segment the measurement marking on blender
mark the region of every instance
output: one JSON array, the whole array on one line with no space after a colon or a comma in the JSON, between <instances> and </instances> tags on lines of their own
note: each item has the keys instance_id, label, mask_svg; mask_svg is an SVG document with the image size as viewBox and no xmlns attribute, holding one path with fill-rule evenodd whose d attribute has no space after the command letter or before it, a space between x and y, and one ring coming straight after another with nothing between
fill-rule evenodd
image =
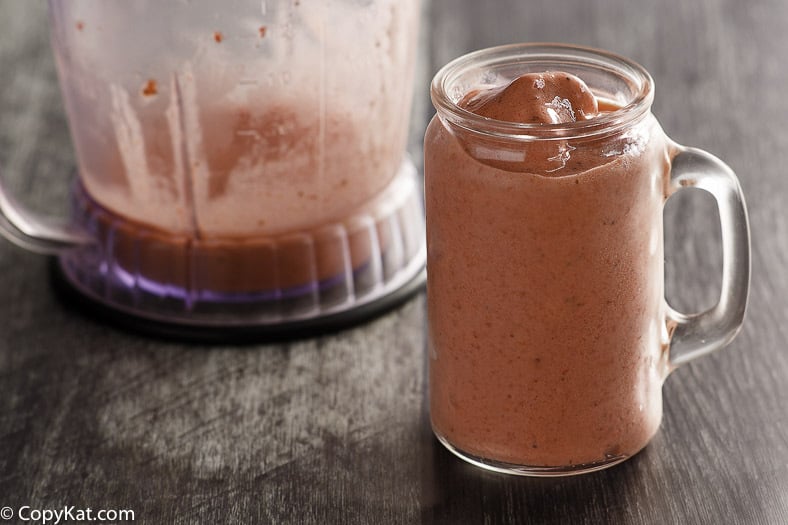
<instances>
[{"instance_id":1,"label":"measurement marking on blender","mask_svg":"<svg viewBox=\"0 0 788 525\"><path fill-rule=\"evenodd\" d=\"M237 136L247 136L252 137L259 140L261 137L260 133L256 130L253 129L249 130L237 130L236 133Z\"/></svg>"}]
</instances>

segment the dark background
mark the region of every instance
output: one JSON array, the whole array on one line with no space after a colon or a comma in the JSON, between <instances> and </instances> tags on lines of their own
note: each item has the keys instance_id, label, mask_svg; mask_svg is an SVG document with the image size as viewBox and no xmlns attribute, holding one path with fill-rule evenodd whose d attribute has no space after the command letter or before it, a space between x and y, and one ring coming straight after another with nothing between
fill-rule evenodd
<instances>
[{"instance_id":1,"label":"dark background","mask_svg":"<svg viewBox=\"0 0 788 525\"><path fill-rule=\"evenodd\" d=\"M750 307L743 331L729 348L679 369L664 385L665 415L661 431L641 454L614 469L580 477L551 480L513 478L482 472L453 458L431 438L425 401L425 303L422 295L372 323L333 335L290 343L200 347L132 335L95 321L56 299L47 277L46 259L0 243L0 506L127 508L135 510L138 523L641 523L788 524L788 271L788 176L788 67L788 4L782 0L662 2L642 0L498 0L493 2L434 0L425 7L410 151L420 161L421 135L432 113L426 85L439 66L466 51L497 44L524 41L563 41L605 48L642 62L656 80L655 113L672 139L719 154L738 174L749 204L752 231L753 271ZM67 181L75 165L48 43L45 1L0 0L0 167L9 186L31 207L51 213L64 213ZM721 259L716 212L710 197L683 195L670 201L666 215L667 292L673 306L689 311L711 306L718 296Z\"/></svg>"}]
</instances>

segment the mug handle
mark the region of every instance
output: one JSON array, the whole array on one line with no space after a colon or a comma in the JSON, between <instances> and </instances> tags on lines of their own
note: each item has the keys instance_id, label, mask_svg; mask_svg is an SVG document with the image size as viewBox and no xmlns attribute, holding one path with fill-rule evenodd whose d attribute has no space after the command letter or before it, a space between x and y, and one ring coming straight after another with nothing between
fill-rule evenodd
<instances>
[{"instance_id":1,"label":"mug handle","mask_svg":"<svg viewBox=\"0 0 788 525\"><path fill-rule=\"evenodd\" d=\"M667 322L669 331L672 335L670 345L670 365L672 369L725 346L732 341L741 328L748 300L751 265L750 258L750 234L748 217L744 197L738 180L731 168L718 158L700 149L680 146L676 146L678 153L672 158L669 192L670 196L685 188L698 188L706 191L714 197L719 211L723 252L722 286L719 301L707 311L695 314L684 314L667 306Z\"/></svg>"},{"instance_id":2,"label":"mug handle","mask_svg":"<svg viewBox=\"0 0 788 525\"><path fill-rule=\"evenodd\" d=\"M87 232L78 227L66 219L57 219L38 215L20 204L8 190L0 176L0 234L13 243L25 249L38 253L56 255L66 250L94 243L95 239Z\"/></svg>"}]
</instances>

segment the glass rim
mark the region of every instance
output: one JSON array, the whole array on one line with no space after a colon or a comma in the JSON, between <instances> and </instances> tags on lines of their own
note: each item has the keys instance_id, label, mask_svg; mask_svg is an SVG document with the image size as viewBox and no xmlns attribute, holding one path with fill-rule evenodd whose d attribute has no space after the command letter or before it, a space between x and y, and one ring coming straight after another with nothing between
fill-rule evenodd
<instances>
[{"instance_id":1,"label":"glass rim","mask_svg":"<svg viewBox=\"0 0 788 525\"><path fill-rule=\"evenodd\" d=\"M431 83L430 92L432 102L441 118L447 118L451 123L471 132L493 137L517 140L542 140L554 138L581 138L614 132L636 121L650 110L654 95L654 82L647 70L639 64L625 57L604 50L571 44L549 43L520 43L486 48L463 55L449 62L436 73ZM588 120L554 124L509 122L482 116L461 107L449 97L449 84L460 74L472 68L482 68L505 64L536 62L555 63L555 70L560 70L561 64L593 66L633 82L635 87L633 98L620 108Z\"/></svg>"}]
</instances>

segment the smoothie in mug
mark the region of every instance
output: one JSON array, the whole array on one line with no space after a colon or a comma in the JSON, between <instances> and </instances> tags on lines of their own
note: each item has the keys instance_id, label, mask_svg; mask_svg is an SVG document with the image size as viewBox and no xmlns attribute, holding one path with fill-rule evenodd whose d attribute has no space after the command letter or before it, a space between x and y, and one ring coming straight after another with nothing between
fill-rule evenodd
<instances>
[{"instance_id":1,"label":"smoothie in mug","mask_svg":"<svg viewBox=\"0 0 788 525\"><path fill-rule=\"evenodd\" d=\"M661 385L671 369L669 329L676 328L690 358L698 349L686 334L688 320L668 307L664 300L662 208L680 174L674 159L691 154L707 160L709 171L718 167L708 154L687 150L669 141L649 109L653 94L652 80L640 66L600 52L561 46L512 46L479 52L454 61L435 77L432 94L439 114L430 123L425 140L431 417L435 433L454 453L481 466L519 474L550 475L577 473L610 466L639 452L657 431L662 415ZM748 279L747 221L745 217L723 236L740 235L739 260L747 269L723 278ZM742 321L734 316L710 330L710 338L726 343ZM747 286L739 281L739 309L742 315ZM738 186L731 176L729 189L738 196Z\"/></svg>"}]
</instances>

